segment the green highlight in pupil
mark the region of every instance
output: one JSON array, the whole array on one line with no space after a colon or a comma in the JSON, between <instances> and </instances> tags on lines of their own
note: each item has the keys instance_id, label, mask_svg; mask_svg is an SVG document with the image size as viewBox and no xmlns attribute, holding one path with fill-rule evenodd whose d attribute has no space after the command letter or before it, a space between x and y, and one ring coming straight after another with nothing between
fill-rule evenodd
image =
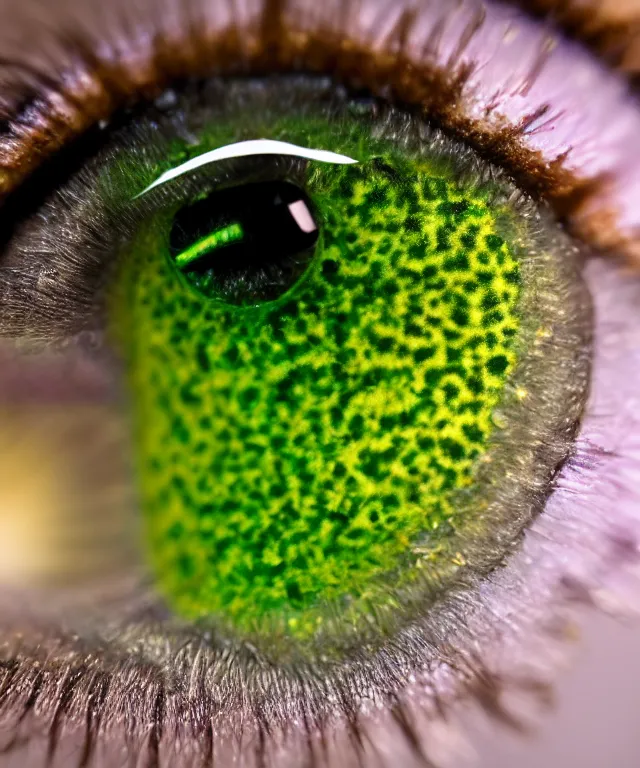
<instances>
[{"instance_id":1,"label":"green highlight in pupil","mask_svg":"<svg viewBox=\"0 0 640 768\"><path fill-rule=\"evenodd\" d=\"M392 150L354 167L309 166L304 190L321 223L317 243L302 273L277 298L244 306L178 280L166 243L171 223L159 216L141 233L123 263L112 316L121 333L135 408L137 454L149 556L160 588L178 614L187 618L218 617L244 631L280 626L299 638L313 634L336 605L358 606L388 600L389 586L412 581L419 561L445 568L456 558L446 544L461 524L456 498L473 487L475 469L494 430L494 413L516 361L520 276L517 258L499 232L497 207L484 194L423 159L404 158ZM348 153L353 148L337 141L331 148Z\"/></svg>"},{"instance_id":2,"label":"green highlight in pupil","mask_svg":"<svg viewBox=\"0 0 640 768\"><path fill-rule=\"evenodd\" d=\"M242 240L244 236L244 230L240 223L234 223L219 229L204 237L181 253L177 255L175 260L178 267L184 268L190 265L195 261L227 244Z\"/></svg>"},{"instance_id":3,"label":"green highlight in pupil","mask_svg":"<svg viewBox=\"0 0 640 768\"><path fill-rule=\"evenodd\" d=\"M318 225L312 213L312 205L303 189L289 181L272 180L227 187L216 191L179 211L173 220L169 240L170 250L176 265L193 287L206 297L215 298L239 305L246 305L275 299L291 287L302 274L311 260L318 238Z\"/></svg>"}]
</instances>

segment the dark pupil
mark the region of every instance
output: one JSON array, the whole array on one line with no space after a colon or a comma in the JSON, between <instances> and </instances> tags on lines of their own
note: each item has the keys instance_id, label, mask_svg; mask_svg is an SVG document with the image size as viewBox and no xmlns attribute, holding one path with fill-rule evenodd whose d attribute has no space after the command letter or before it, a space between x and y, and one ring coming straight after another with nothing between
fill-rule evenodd
<instances>
[{"instance_id":1,"label":"dark pupil","mask_svg":"<svg viewBox=\"0 0 640 768\"><path fill-rule=\"evenodd\" d=\"M216 191L204 199L179 211L175 217L170 236L170 250L176 266L201 293L236 304L244 304L272 300L284 293L295 283L310 262L320 232L310 200L302 189L287 181L270 181L243 185Z\"/></svg>"}]
</instances>

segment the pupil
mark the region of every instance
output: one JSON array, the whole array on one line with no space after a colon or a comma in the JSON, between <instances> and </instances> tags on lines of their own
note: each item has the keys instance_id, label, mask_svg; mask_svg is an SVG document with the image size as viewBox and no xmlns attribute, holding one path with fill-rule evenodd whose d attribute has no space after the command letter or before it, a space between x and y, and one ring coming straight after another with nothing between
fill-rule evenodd
<instances>
[{"instance_id":1,"label":"pupil","mask_svg":"<svg viewBox=\"0 0 640 768\"><path fill-rule=\"evenodd\" d=\"M319 235L319 226L313 214L313 207L306 193L299 187L289 182L278 180L243 185L216 191L204 199L179 211L175 217L170 236L170 252L175 265L200 292L209 297L221 299L233 304L249 304L273 300L287 291L303 273L312 258Z\"/></svg>"}]
</instances>

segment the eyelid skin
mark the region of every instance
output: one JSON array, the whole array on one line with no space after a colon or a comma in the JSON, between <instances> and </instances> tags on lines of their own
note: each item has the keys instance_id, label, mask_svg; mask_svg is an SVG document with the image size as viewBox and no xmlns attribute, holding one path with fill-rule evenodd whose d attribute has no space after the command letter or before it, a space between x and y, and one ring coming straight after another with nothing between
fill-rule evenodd
<instances>
[{"instance_id":1,"label":"eyelid skin","mask_svg":"<svg viewBox=\"0 0 640 768\"><path fill-rule=\"evenodd\" d=\"M258 139L234 143L210 151L200 155L164 173L133 199L141 197L153 189L185 174L212 163L227 159L264 155L288 156L297 157L314 161L332 164L358 164L357 160L327 150L311 149L278 140Z\"/></svg>"}]
</instances>

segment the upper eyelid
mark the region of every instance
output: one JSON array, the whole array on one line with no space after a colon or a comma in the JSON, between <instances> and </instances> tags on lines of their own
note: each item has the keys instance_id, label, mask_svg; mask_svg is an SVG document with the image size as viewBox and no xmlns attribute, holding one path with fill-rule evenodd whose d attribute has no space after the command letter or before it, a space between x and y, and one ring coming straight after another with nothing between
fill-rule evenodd
<instances>
[{"instance_id":1,"label":"upper eyelid","mask_svg":"<svg viewBox=\"0 0 640 768\"><path fill-rule=\"evenodd\" d=\"M635 212L616 183L624 173L624 184L640 183L640 156L629 163L629 141L640 129L640 109L634 109L625 87L576 46L567 53L569 43L509 7L467 0L443 7L439 2L403 0L391 6L370 0L361 3L319 7L310 1L255 0L241 8L227 3L206 4L199 1L174 7L167 1L143 22L156 29L144 31L124 5L111 5L108 13L90 9L89 17L61 11L54 19L32 21L15 10L16 24L29 24L31 44L48 52L41 60L32 61L0 38L0 95L4 96L4 136L0 132L0 195L10 193L38 163L122 105L157 92L173 80L186 75L229 71L241 63L245 70L272 68L279 70L328 68L349 85L363 85L417 105L510 171L524 187L547 199L581 236L599 246L638 255ZM587 120L584 115L588 102L556 84L560 74L567 80L572 73L567 60L573 58L583 90L606 89L608 101L600 116L593 106ZM513 35L519 36L516 57L505 78L504 60ZM555 105L540 86L555 88ZM597 140L599 152L596 159L591 145ZM162 19L165 5L174 14ZM10 17L2 28L13 31ZM603 163L608 151L613 160Z\"/></svg>"}]
</instances>

